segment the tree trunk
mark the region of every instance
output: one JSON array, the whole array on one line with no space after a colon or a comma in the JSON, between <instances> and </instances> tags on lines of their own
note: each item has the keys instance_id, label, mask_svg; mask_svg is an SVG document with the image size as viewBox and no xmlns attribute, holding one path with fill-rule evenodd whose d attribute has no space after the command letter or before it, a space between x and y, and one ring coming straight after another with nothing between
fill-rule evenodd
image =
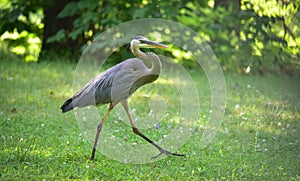
<instances>
[{"instance_id":1,"label":"tree trunk","mask_svg":"<svg viewBox=\"0 0 300 181\"><path fill-rule=\"evenodd\" d=\"M78 39L76 40L71 40L71 39L67 37L65 41L51 43L47 43L47 39L52 36L56 34L60 29L64 29L66 32L70 32L72 30L73 26L73 21L74 21L76 17L75 16L71 17L63 18L57 18L58 15L63 9L66 5L75 0L54 0L45 5L44 10L44 28L43 37L42 48L42 52L47 51L60 51L65 50L72 49L72 51L77 51L80 47L80 43ZM75 52L71 52L69 53L73 53Z\"/></svg>"}]
</instances>

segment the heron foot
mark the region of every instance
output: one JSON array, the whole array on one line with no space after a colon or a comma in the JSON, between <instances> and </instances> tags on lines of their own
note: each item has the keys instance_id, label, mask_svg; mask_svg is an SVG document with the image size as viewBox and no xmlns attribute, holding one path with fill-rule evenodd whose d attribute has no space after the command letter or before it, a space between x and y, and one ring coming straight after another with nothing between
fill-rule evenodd
<instances>
[{"instance_id":1,"label":"heron foot","mask_svg":"<svg viewBox=\"0 0 300 181\"><path fill-rule=\"evenodd\" d=\"M173 153L163 149L161 149L159 154L150 158L152 159L153 159L153 160L157 158L163 154L164 154L169 157L171 156L169 155L180 156L184 156L182 157L186 158L186 155L184 154Z\"/></svg>"}]
</instances>

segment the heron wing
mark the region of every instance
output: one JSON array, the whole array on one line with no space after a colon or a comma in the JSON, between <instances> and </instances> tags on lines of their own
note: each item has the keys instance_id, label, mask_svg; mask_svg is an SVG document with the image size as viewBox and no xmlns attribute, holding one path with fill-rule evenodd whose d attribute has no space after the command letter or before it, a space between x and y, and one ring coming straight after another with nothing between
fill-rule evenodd
<instances>
[{"instance_id":1,"label":"heron wing","mask_svg":"<svg viewBox=\"0 0 300 181\"><path fill-rule=\"evenodd\" d=\"M153 82L159 75L149 75L149 70L146 66L140 59L136 58L132 58L118 64L111 68L105 71L90 81L79 91L72 97L72 103L74 107L84 107L90 105L100 105L112 102L119 102L128 98L135 92L138 88L147 83Z\"/></svg>"},{"instance_id":2,"label":"heron wing","mask_svg":"<svg viewBox=\"0 0 300 181\"><path fill-rule=\"evenodd\" d=\"M111 93L110 93L114 77L117 73L124 65L122 64L123 62L119 64L118 64L103 72L102 73L91 80L80 90L72 97L72 102L75 108L76 107L82 107L90 105L94 105L105 104L111 102Z\"/></svg>"},{"instance_id":3,"label":"heron wing","mask_svg":"<svg viewBox=\"0 0 300 181\"><path fill-rule=\"evenodd\" d=\"M157 79L158 75L152 75L150 74L150 70L141 60L137 58L133 58L126 61L126 63L122 68L115 76L112 83L111 96L112 100L116 101L116 102L127 99L140 87Z\"/></svg>"}]
</instances>

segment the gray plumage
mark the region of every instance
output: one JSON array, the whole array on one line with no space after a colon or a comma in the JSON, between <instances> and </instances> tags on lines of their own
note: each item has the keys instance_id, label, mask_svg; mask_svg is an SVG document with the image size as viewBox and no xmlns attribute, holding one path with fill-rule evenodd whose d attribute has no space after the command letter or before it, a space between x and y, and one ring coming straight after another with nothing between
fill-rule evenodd
<instances>
[{"instance_id":1,"label":"gray plumage","mask_svg":"<svg viewBox=\"0 0 300 181\"><path fill-rule=\"evenodd\" d=\"M101 105L109 103L113 103L115 104L121 101L129 98L137 89L143 85L150 83L156 80L159 76L159 72L152 72L142 61L151 58L159 59L155 54L151 53L146 53L144 57L138 58L132 58L122 62L107 70L90 81L79 91L71 98L66 101L61 108L63 113L71 110L76 107L83 107L91 105Z\"/></svg>"},{"instance_id":2,"label":"gray plumage","mask_svg":"<svg viewBox=\"0 0 300 181\"><path fill-rule=\"evenodd\" d=\"M161 67L161 63L159 57L153 53L150 52L146 53L141 52L138 48L148 48L152 45L162 46L163 45L151 42L147 39L141 36L136 36L131 42L131 50L137 58L132 58L124 61L114 66L100 74L90 81L79 91L71 98L66 101L61 107L62 112L66 112L71 110L77 107L83 107L91 105L101 105L109 103L117 104L119 102L127 99L140 87L146 84L154 81L158 78L160 71ZM152 67L148 68L145 64L147 61L152 63Z\"/></svg>"},{"instance_id":3,"label":"gray plumage","mask_svg":"<svg viewBox=\"0 0 300 181\"><path fill-rule=\"evenodd\" d=\"M144 85L155 81L159 76L161 69L161 63L159 57L153 53L143 53L139 48L167 48L168 46L150 41L144 37L140 36L136 36L130 43L130 48L132 52L136 57L124 61L114 66L100 74L90 81L79 91L72 97L65 102L61 107L63 113L71 110L77 107L83 107L91 105L101 105L109 103L109 106L107 111L98 125L91 157L89 159L94 160L96 148L101 129L111 110L119 103L121 103L125 110L130 121L133 132L141 137L150 143L160 151L160 154L151 158L155 158L163 154L167 155L186 156L183 154L173 153L162 148L139 131L135 125L133 120L129 112L129 108L127 100L137 89ZM147 67L144 62L151 62L151 68Z\"/></svg>"}]
</instances>

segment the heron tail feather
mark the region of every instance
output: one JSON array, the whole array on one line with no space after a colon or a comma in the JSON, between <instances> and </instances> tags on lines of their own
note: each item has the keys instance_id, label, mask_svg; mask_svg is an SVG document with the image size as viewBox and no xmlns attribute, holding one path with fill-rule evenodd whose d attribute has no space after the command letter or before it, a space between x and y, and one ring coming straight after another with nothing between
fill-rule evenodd
<instances>
[{"instance_id":1,"label":"heron tail feather","mask_svg":"<svg viewBox=\"0 0 300 181\"><path fill-rule=\"evenodd\" d=\"M62 110L62 114L63 113L67 112L73 109L74 108L72 102L72 98L69 99L62 105L60 109Z\"/></svg>"}]
</instances>

